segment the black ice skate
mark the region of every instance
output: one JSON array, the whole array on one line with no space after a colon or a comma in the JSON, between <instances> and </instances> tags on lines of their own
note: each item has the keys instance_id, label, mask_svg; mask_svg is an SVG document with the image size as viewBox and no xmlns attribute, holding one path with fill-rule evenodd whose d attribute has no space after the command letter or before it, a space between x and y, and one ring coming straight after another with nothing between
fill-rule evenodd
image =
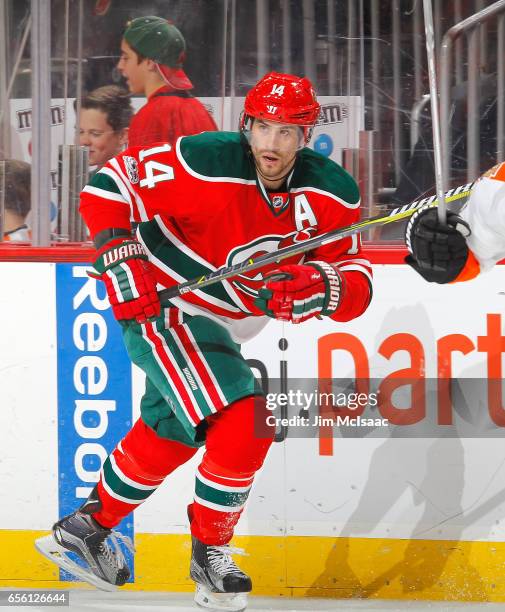
<instances>
[{"instance_id":1,"label":"black ice skate","mask_svg":"<svg viewBox=\"0 0 505 612\"><path fill-rule=\"evenodd\" d=\"M129 550L134 550L130 538L119 533L102 527L92 518L91 513L95 512L101 507L95 488L85 504L75 512L63 518L54 524L52 534L36 540L35 546L42 554L73 575L103 590L114 591L117 586L121 586L128 580L130 573L119 544L121 540ZM67 553L77 553L84 563L84 567L73 560Z\"/></svg>"},{"instance_id":2,"label":"black ice skate","mask_svg":"<svg viewBox=\"0 0 505 612\"><path fill-rule=\"evenodd\" d=\"M244 554L243 549L233 548L227 545L219 546L206 545L193 536L192 541L192 557L190 567L190 576L196 583L195 601L200 607L213 610L223 610L234 612L245 610L247 603L247 593L251 591L252 587L251 579L237 567L231 557L232 554Z\"/></svg>"}]
</instances>

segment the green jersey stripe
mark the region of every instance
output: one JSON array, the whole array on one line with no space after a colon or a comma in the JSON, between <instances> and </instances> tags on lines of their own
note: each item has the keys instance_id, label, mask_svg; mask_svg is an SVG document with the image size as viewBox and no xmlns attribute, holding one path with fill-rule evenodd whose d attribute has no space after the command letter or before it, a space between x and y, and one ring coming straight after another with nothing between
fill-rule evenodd
<instances>
[{"instance_id":1,"label":"green jersey stripe","mask_svg":"<svg viewBox=\"0 0 505 612\"><path fill-rule=\"evenodd\" d=\"M159 215L155 215L154 219L167 240L193 261L195 261L211 271L215 271L217 268L207 261L174 235L166 225L163 220ZM223 280L220 284L224 289L232 300L235 305L238 306L238 311L249 312L239 292L236 292L228 280Z\"/></svg>"},{"instance_id":2,"label":"green jersey stripe","mask_svg":"<svg viewBox=\"0 0 505 612\"><path fill-rule=\"evenodd\" d=\"M224 485L210 480L206 478L198 471L196 475L196 478L205 485L210 487L224 492L235 493L244 493L248 494L252 486L251 478L245 479L250 483L247 485L242 487L238 487L230 485Z\"/></svg>"},{"instance_id":3,"label":"green jersey stripe","mask_svg":"<svg viewBox=\"0 0 505 612\"><path fill-rule=\"evenodd\" d=\"M223 491L210 486L204 483L197 477L195 483L195 495L201 499L202 499L226 508L243 506L246 502L249 494L249 488L246 492L232 491Z\"/></svg>"},{"instance_id":4,"label":"green jersey stripe","mask_svg":"<svg viewBox=\"0 0 505 612\"><path fill-rule=\"evenodd\" d=\"M156 223L139 224L138 232L142 242L156 260L156 265L167 274L174 277L179 277L184 280L205 275L215 270L214 266L201 264L197 259L184 252L167 237ZM199 290L209 301L218 300L221 304L216 304L234 312L240 311L223 287L220 282Z\"/></svg>"},{"instance_id":5,"label":"green jersey stripe","mask_svg":"<svg viewBox=\"0 0 505 612\"><path fill-rule=\"evenodd\" d=\"M110 192L121 195L121 191L115 181L102 170L95 174L90 184L90 185L99 190L102 190L106 192ZM86 191L88 187L84 187L84 191ZM107 195L102 196L107 198Z\"/></svg>"},{"instance_id":6,"label":"green jersey stripe","mask_svg":"<svg viewBox=\"0 0 505 612\"><path fill-rule=\"evenodd\" d=\"M143 335L144 339L152 349L152 353L146 356L146 360L154 359L154 362L161 371L162 376L166 379L175 398L179 406L179 411L174 405L172 408L179 420L189 432L204 418L204 414L196 399L188 379L184 375L179 364L176 359L171 345L165 337L164 333L157 329L157 324L153 324L147 323L142 325ZM186 394L189 405L187 405L181 393Z\"/></svg>"},{"instance_id":7,"label":"green jersey stripe","mask_svg":"<svg viewBox=\"0 0 505 612\"><path fill-rule=\"evenodd\" d=\"M198 355L206 371L206 375L210 378L213 387L218 395L222 405L227 405L228 401L226 397L225 393L221 386L212 369L205 354L200 351ZM184 322L183 327L187 334L190 340L192 345L195 349L199 348L198 342L193 333L189 325ZM196 361L196 356L193 360Z\"/></svg>"},{"instance_id":8,"label":"green jersey stripe","mask_svg":"<svg viewBox=\"0 0 505 612\"><path fill-rule=\"evenodd\" d=\"M128 191L131 196L132 206L133 208L133 201L134 201L141 221L147 221L149 217L147 215L144 203L139 193L135 190L133 188L130 182L124 174L118 161L116 158L112 158L109 162L110 164L117 174L118 178L126 187ZM132 210L132 218L134 216Z\"/></svg>"},{"instance_id":9,"label":"green jersey stripe","mask_svg":"<svg viewBox=\"0 0 505 612\"><path fill-rule=\"evenodd\" d=\"M244 504L237 506L227 506L204 499L199 497L200 496L194 495L194 501L201 505L212 509L221 512L239 512L244 508Z\"/></svg>"},{"instance_id":10,"label":"green jersey stripe","mask_svg":"<svg viewBox=\"0 0 505 612\"><path fill-rule=\"evenodd\" d=\"M188 370L188 375L192 378L194 383L198 386L199 390L202 394L209 409L212 413L217 412L218 408L220 408L226 403L226 399L216 406L212 400L206 387L202 380L195 363L192 360L191 356L187 351L177 333L174 329L168 329L181 355L187 364ZM192 349L193 359L198 355L201 357L205 368L205 363L203 360L203 353L197 345L193 345Z\"/></svg>"},{"instance_id":11,"label":"green jersey stripe","mask_svg":"<svg viewBox=\"0 0 505 612\"><path fill-rule=\"evenodd\" d=\"M175 361L179 374L180 378L186 382L186 386L188 391L194 399L194 403L198 408L200 416L205 417L215 413L215 409L207 402L206 394L200 385L194 374L191 362L188 361L178 345L173 338L173 334L171 334L173 340L169 344L169 349Z\"/></svg>"},{"instance_id":12,"label":"green jersey stripe","mask_svg":"<svg viewBox=\"0 0 505 612\"><path fill-rule=\"evenodd\" d=\"M151 490L142 490L132 486L123 481L114 470L108 456L103 465L103 479L107 484L111 491L129 503L134 504L144 501L154 492L155 488Z\"/></svg>"},{"instance_id":13,"label":"green jersey stripe","mask_svg":"<svg viewBox=\"0 0 505 612\"><path fill-rule=\"evenodd\" d=\"M162 478L156 481L152 481L151 480L152 484L142 484L126 476L117 463L114 452L109 455L110 460L112 469L116 474L123 482L132 486L136 489L143 490L150 492L154 492L160 485L164 479ZM120 441L117 448L120 453L124 454Z\"/></svg>"},{"instance_id":14,"label":"green jersey stripe","mask_svg":"<svg viewBox=\"0 0 505 612\"><path fill-rule=\"evenodd\" d=\"M176 155L186 172L199 180L208 182L235 183L254 186L256 185L254 166L248 160L244 161L243 150L240 133L234 132L213 132L210 138L211 142L217 138L227 145L226 149L221 149L221 155L225 154L226 159L216 158L206 141L207 137L205 133L198 135L198 139L188 137L179 139L176 144ZM223 167L230 173L223 177ZM200 144L195 147L196 142Z\"/></svg>"},{"instance_id":15,"label":"green jersey stripe","mask_svg":"<svg viewBox=\"0 0 505 612\"><path fill-rule=\"evenodd\" d=\"M123 197L130 207L130 210L133 211L133 199L131 193L128 188L123 182L116 172L111 168L105 165L100 171L96 173L92 180L90 184L95 186L95 181L98 180L97 177L106 176L110 178L118 190L118 191Z\"/></svg>"},{"instance_id":16,"label":"green jersey stripe","mask_svg":"<svg viewBox=\"0 0 505 612\"><path fill-rule=\"evenodd\" d=\"M319 309L324 305L325 294L318 294L314 296L311 296L310 300L305 300L301 301L297 300L294 301L292 310L293 314L299 314L310 311Z\"/></svg>"}]
</instances>

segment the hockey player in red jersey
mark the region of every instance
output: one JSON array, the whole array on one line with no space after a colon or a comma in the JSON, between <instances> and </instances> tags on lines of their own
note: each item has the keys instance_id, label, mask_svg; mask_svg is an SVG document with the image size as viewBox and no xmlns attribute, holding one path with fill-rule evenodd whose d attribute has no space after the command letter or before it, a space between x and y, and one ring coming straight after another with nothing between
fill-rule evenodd
<instances>
[{"instance_id":1,"label":"hockey player in red jersey","mask_svg":"<svg viewBox=\"0 0 505 612\"><path fill-rule=\"evenodd\" d=\"M123 584L130 575L118 548L109 544L119 521L149 497L170 473L189 459L201 445L206 449L196 473L195 497L188 509L192 538L191 575L197 586L195 601L206 608L243 610L252 581L233 562L229 544L256 475L274 438L271 428L255 436L254 419L266 421L266 405L252 372L240 352L240 343L258 332L272 318L299 324L313 317L327 317L342 323L363 314L371 299L371 266L362 253L358 235L327 244L268 268L211 285L160 304L157 290L357 221L359 217L359 193L355 182L339 165L307 148L320 108L308 79L270 72L247 95L239 133L212 132L179 139L174 147L166 143L131 148L107 163L82 192L81 209L97 249L93 274L104 281L115 318L121 323L130 358L147 373L146 391L141 401L141 418L105 461L99 483L84 506L54 525L52 535L38 541L37 547L51 559L101 588ZM68 565L66 552L75 550L89 566L86 571ZM139 224L136 236L131 235L130 217Z\"/></svg>"},{"instance_id":2,"label":"hockey player in red jersey","mask_svg":"<svg viewBox=\"0 0 505 612\"><path fill-rule=\"evenodd\" d=\"M129 146L147 145L157 141L164 141L175 143L178 137L217 129L216 124L201 102L191 95L192 84L183 69L186 45L183 35L173 24L162 18L154 16L147 16L133 19L124 32L118 69L127 80L128 87L132 93L146 95L147 103L134 115L129 128Z\"/></svg>"}]
</instances>

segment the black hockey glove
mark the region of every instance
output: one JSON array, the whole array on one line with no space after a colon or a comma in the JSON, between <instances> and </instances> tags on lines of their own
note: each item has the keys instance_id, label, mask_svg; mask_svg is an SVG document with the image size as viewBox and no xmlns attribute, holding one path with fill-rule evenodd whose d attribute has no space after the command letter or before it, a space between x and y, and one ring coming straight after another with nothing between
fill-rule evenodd
<instances>
[{"instance_id":1,"label":"black hockey glove","mask_svg":"<svg viewBox=\"0 0 505 612\"><path fill-rule=\"evenodd\" d=\"M471 232L468 224L453 212L447 212L447 225L441 224L438 219L437 207L429 207L420 210L411 217L406 229L406 243L410 253L404 260L427 281L442 284L448 283L456 279L464 267L467 260L469 251L466 241Z\"/></svg>"}]
</instances>

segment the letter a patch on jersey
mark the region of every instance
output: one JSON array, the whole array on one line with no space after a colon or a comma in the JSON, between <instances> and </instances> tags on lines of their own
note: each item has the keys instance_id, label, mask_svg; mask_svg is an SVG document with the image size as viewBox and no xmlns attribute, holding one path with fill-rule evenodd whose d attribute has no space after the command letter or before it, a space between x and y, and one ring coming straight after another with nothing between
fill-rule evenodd
<instances>
[{"instance_id":1,"label":"letter a patch on jersey","mask_svg":"<svg viewBox=\"0 0 505 612\"><path fill-rule=\"evenodd\" d=\"M299 231L304 229L306 226L313 227L317 226L317 220L312 208L305 194L300 194L295 197L295 220L296 226Z\"/></svg>"}]
</instances>

